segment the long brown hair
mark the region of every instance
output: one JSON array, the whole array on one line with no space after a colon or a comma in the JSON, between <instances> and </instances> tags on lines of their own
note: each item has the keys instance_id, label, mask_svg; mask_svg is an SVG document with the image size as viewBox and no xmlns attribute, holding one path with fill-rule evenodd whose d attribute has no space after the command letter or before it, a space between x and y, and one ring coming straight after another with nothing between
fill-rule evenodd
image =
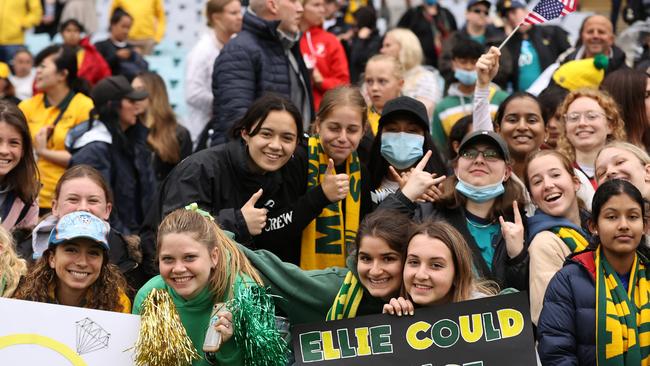
<instances>
[{"instance_id":1,"label":"long brown hair","mask_svg":"<svg viewBox=\"0 0 650 366\"><path fill-rule=\"evenodd\" d=\"M4 178L5 182L26 205L30 205L36 199L40 187L38 170L34 156L31 137L25 116L21 110L11 103L4 101L0 101L0 122L4 122L17 130L21 136L22 142L22 157L19 162Z\"/></svg>"},{"instance_id":2,"label":"long brown hair","mask_svg":"<svg viewBox=\"0 0 650 366\"><path fill-rule=\"evenodd\" d=\"M149 128L149 132L147 142L150 146L163 162L174 164L180 162L180 148L176 133L177 122L176 117L169 102L168 94L163 80L158 74L151 72L143 72L137 76L143 83L148 94L149 106L145 116L145 125Z\"/></svg>"},{"instance_id":3,"label":"long brown hair","mask_svg":"<svg viewBox=\"0 0 650 366\"><path fill-rule=\"evenodd\" d=\"M447 246L451 253L454 267L454 276L451 290L451 302L458 302L471 299L474 292L479 292L488 295L495 295L498 291L498 287L494 282L478 280L473 270L473 256L470 248L463 236L451 225L443 221L438 221L428 220L414 226L408 239L409 244L416 235L424 235L430 238L441 240ZM406 260L408 249L408 244L402 258ZM402 288L402 295L407 296L405 288Z\"/></svg>"},{"instance_id":4,"label":"long brown hair","mask_svg":"<svg viewBox=\"0 0 650 366\"><path fill-rule=\"evenodd\" d=\"M120 272L117 266L109 263L109 254L104 250L102 266L100 274L97 280L87 289L85 298L86 300L84 307L93 309L120 312L124 310L120 298L126 293L128 286L123 276ZM48 303L54 301L51 297L51 290L54 289L56 295L57 276L55 270L49 266L49 258L54 254L56 247L46 249L42 256L30 269L22 285L19 287L15 297L19 299Z\"/></svg>"},{"instance_id":5,"label":"long brown hair","mask_svg":"<svg viewBox=\"0 0 650 366\"><path fill-rule=\"evenodd\" d=\"M232 289L238 274L245 274L259 284L263 285L261 278L255 269L243 253L238 249L236 244L222 231L216 222L195 211L180 208L174 211L164 218L159 227L157 239L157 252L160 253L160 247L164 236L173 233L183 233L188 235L198 242L206 246L210 254L216 246L218 254L218 266L212 270L209 280L209 285L215 299L225 300L226 295L230 298L233 296Z\"/></svg>"}]
</instances>

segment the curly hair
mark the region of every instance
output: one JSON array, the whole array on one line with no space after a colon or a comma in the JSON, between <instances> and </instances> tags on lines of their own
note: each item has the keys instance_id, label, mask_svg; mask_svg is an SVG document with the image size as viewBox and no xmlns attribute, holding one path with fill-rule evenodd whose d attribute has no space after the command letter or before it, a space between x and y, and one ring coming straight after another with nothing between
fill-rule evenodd
<instances>
[{"instance_id":1,"label":"curly hair","mask_svg":"<svg viewBox=\"0 0 650 366\"><path fill-rule=\"evenodd\" d=\"M236 243L226 235L216 222L197 212L182 208L174 211L164 218L159 227L157 239L157 252L160 256L161 243L164 236L173 233L185 233L201 244L205 245L210 253L216 247L218 251L218 266L210 272L209 285L215 299L223 299L227 296L232 296L232 289L237 277L229 274L245 274L259 285L263 285L263 281L249 260L237 247Z\"/></svg>"},{"instance_id":2,"label":"curly hair","mask_svg":"<svg viewBox=\"0 0 650 366\"><path fill-rule=\"evenodd\" d=\"M14 241L11 235L5 229L0 226L0 281L4 281L5 285L4 289L0 293L0 297L12 297L21 279L27 272L27 266L25 260L19 257L14 250Z\"/></svg>"},{"instance_id":3,"label":"curly hair","mask_svg":"<svg viewBox=\"0 0 650 366\"><path fill-rule=\"evenodd\" d=\"M579 98L584 97L595 100L604 111L610 127L612 131L607 137L606 142L617 140L624 141L626 138L625 124L618 110L617 102L606 92L588 88L584 88L570 92L566 97L560 107L560 126L563 131L560 135L557 145L557 150L563 154L573 162L576 160L575 148L567 138L566 133L566 114L571 104Z\"/></svg>"},{"instance_id":4,"label":"curly hair","mask_svg":"<svg viewBox=\"0 0 650 366\"><path fill-rule=\"evenodd\" d=\"M124 310L119 298L124 294L128 286L117 266L110 264L108 254L104 252L102 265L100 274L98 278L86 291L86 303L84 307L93 309L118 312L122 312ZM57 276L55 270L49 266L49 258L54 254L55 249L49 248L44 251L43 255L31 268L25 279L24 283L19 287L15 297L18 299L40 302L52 302L51 289L55 289L56 294Z\"/></svg>"}]
</instances>

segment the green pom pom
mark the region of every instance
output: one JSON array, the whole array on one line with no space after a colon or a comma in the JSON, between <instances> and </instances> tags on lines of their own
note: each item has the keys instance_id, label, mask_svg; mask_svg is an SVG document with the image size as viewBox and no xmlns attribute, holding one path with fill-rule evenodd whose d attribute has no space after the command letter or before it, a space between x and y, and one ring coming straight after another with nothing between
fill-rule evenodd
<instances>
[{"instance_id":1,"label":"green pom pom","mask_svg":"<svg viewBox=\"0 0 650 366\"><path fill-rule=\"evenodd\" d=\"M228 307L233 310L234 338L244 355L244 365L249 366L285 366L287 362L288 348L287 344L280 334L276 327L275 318L275 308L273 300L264 287L254 284L246 284L239 287L235 296L229 303Z\"/></svg>"},{"instance_id":2,"label":"green pom pom","mask_svg":"<svg viewBox=\"0 0 650 366\"><path fill-rule=\"evenodd\" d=\"M594 58L594 66L599 70L606 70L609 64L609 59L605 54L599 53Z\"/></svg>"}]
</instances>

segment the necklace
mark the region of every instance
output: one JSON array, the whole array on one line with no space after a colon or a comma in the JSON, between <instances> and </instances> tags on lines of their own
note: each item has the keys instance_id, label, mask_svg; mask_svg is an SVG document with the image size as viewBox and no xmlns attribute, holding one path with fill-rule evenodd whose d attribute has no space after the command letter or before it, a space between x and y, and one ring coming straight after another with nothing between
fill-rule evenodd
<instances>
[{"instance_id":1,"label":"necklace","mask_svg":"<svg viewBox=\"0 0 650 366\"><path fill-rule=\"evenodd\" d=\"M486 224L478 224L474 222L468 218L466 218L466 222L470 225L476 228L483 229L488 227L494 224L496 220L492 220L492 221Z\"/></svg>"}]
</instances>

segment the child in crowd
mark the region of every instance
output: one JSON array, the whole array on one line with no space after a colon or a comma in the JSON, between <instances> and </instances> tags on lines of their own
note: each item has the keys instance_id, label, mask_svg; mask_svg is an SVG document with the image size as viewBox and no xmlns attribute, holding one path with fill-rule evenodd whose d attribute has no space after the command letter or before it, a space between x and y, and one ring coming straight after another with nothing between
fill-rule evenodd
<instances>
[{"instance_id":1,"label":"child in crowd","mask_svg":"<svg viewBox=\"0 0 650 366\"><path fill-rule=\"evenodd\" d=\"M38 180L38 172L35 160L30 133L24 115L14 104L0 101L0 159L7 159L0 169L0 215L1 226L10 232L16 229L32 229L38 221L38 204L37 197L40 186Z\"/></svg>"},{"instance_id":2,"label":"child in crowd","mask_svg":"<svg viewBox=\"0 0 650 366\"><path fill-rule=\"evenodd\" d=\"M50 234L47 249L25 277L25 281L20 285L15 296L19 299L127 313L131 312L131 303L125 293L127 284L117 267L109 263L109 251L108 236L110 229L108 223L88 212L76 211L62 217Z\"/></svg>"},{"instance_id":3,"label":"child in crowd","mask_svg":"<svg viewBox=\"0 0 650 366\"><path fill-rule=\"evenodd\" d=\"M594 194L590 228L595 237L594 244L588 250L569 257L565 265L554 277L548 285L538 326L538 352L543 365L560 364L593 365L619 364L644 365L648 362L648 350L642 339L646 339L650 315L647 311L648 303L648 259L637 250L643 241L645 206L641 193L629 182L616 179L601 184Z\"/></svg>"},{"instance_id":4,"label":"child in crowd","mask_svg":"<svg viewBox=\"0 0 650 366\"><path fill-rule=\"evenodd\" d=\"M15 95L18 99L23 100L31 98L33 95L34 82L36 71L34 68L34 60L32 54L25 48L20 48L14 55L11 64L14 73L8 77L15 89Z\"/></svg>"},{"instance_id":5,"label":"child in crowd","mask_svg":"<svg viewBox=\"0 0 650 366\"><path fill-rule=\"evenodd\" d=\"M194 366L213 365L205 360L202 347L215 303L226 302L236 296L242 287L263 283L257 272L232 240L224 233L207 213L188 208L175 210L164 219L159 228L157 242L157 254L160 274L149 281L139 290L134 302L133 314L141 314L143 303L149 293L154 289L162 289L170 294L189 337L201 356L200 360L193 362ZM228 310L222 310L216 314L219 318L213 326L221 335L221 346L215 357L218 365L243 365L245 349L231 339L234 331L233 314Z\"/></svg>"},{"instance_id":6,"label":"child in crowd","mask_svg":"<svg viewBox=\"0 0 650 366\"><path fill-rule=\"evenodd\" d=\"M364 133L367 123L367 108L363 97L357 88L349 87L341 87L328 91L322 99L315 124L315 135L308 139L308 154L309 162L307 187L312 188L322 184L323 188L333 188L322 191L331 203L323 209L319 216L306 227L302 234L301 257L300 265L304 269L320 269L331 266L344 266L346 257L351 249L360 222L366 214L373 210L370 198L369 175L365 167L360 161L356 151ZM333 235L326 235L322 228L335 231Z\"/></svg>"},{"instance_id":7,"label":"child in crowd","mask_svg":"<svg viewBox=\"0 0 650 366\"><path fill-rule=\"evenodd\" d=\"M533 324L537 324L542 307L544 294L551 279L562 267L567 256L584 250L587 246L591 237L586 226L589 213L583 207L577 196L580 183L568 159L557 151L551 150L540 150L530 155L524 176L526 185L531 193L533 201L538 208L534 216L528 218L529 233L528 233L530 264L529 292Z\"/></svg>"},{"instance_id":8,"label":"child in crowd","mask_svg":"<svg viewBox=\"0 0 650 366\"><path fill-rule=\"evenodd\" d=\"M478 280L473 272L472 253L462 235L447 222L422 222L412 229L404 255L403 286L401 296L397 298L392 298L383 308L383 312L398 316L414 314L414 304L418 306L427 306L454 303L494 295L499 291L487 282Z\"/></svg>"},{"instance_id":9,"label":"child in crowd","mask_svg":"<svg viewBox=\"0 0 650 366\"><path fill-rule=\"evenodd\" d=\"M390 100L399 96L404 83L404 69L400 62L393 56L381 55L375 55L369 59L365 67L364 80L365 91L368 99L368 120L373 135L376 135L378 131L378 122L385 104Z\"/></svg>"}]
</instances>

